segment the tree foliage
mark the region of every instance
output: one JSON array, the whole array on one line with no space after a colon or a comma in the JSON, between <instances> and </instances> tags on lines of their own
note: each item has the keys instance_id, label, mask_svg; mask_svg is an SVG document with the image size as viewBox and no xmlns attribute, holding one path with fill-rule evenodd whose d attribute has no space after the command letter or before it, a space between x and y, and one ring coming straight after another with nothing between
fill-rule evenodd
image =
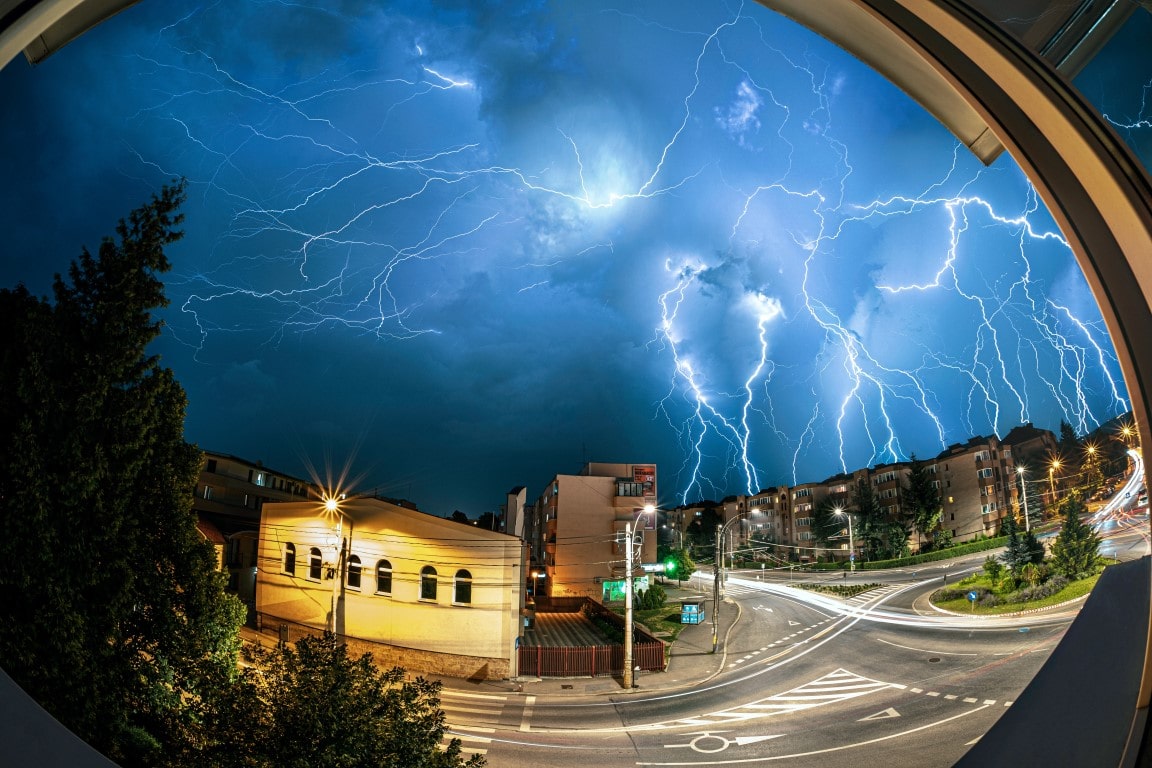
<instances>
[{"instance_id":1,"label":"tree foliage","mask_svg":"<svg viewBox=\"0 0 1152 768\"><path fill-rule=\"evenodd\" d=\"M814 538L818 545L824 547L829 547L833 538L838 538L842 535L846 538L846 519L835 514L839 504L831 497L824 497L814 505L811 515L812 519L811 530Z\"/></svg>"},{"instance_id":2,"label":"tree foliage","mask_svg":"<svg viewBox=\"0 0 1152 768\"><path fill-rule=\"evenodd\" d=\"M1020 534L1019 527L1013 515L1008 515L1004 520L1002 532L1008 537L1004 552L1001 556L1001 560L1006 565L1014 579L1019 580L1024 566L1033 561L1024 538Z\"/></svg>"},{"instance_id":3,"label":"tree foliage","mask_svg":"<svg viewBox=\"0 0 1152 768\"><path fill-rule=\"evenodd\" d=\"M909 532L901 521L888 519L870 483L866 480L859 480L854 488L853 501L856 516L855 531L856 544L861 550L864 560L879 560L896 558L906 554Z\"/></svg>"},{"instance_id":4,"label":"tree foliage","mask_svg":"<svg viewBox=\"0 0 1152 768\"><path fill-rule=\"evenodd\" d=\"M907 484L904 489L903 506L910 517L918 536L926 537L935 543L935 533L939 528L943 512L942 499L939 491L934 484L934 476L923 463L913 454L910 458L910 465Z\"/></svg>"},{"instance_id":5,"label":"tree foliage","mask_svg":"<svg viewBox=\"0 0 1152 768\"><path fill-rule=\"evenodd\" d=\"M1063 527L1052 547L1051 565L1053 570L1071 579L1083 578L1094 573L1099 566L1100 560L1099 550L1100 539L1095 530L1080 519L1086 511L1085 506L1078 492L1071 492L1061 503L1063 515Z\"/></svg>"},{"instance_id":6,"label":"tree foliage","mask_svg":"<svg viewBox=\"0 0 1152 768\"><path fill-rule=\"evenodd\" d=\"M225 713L229 722L227 742L218 744L214 754L222 765L301 768L312 766L391 768L478 768L486 763L481 755L464 760L459 739L452 739L445 750L439 747L446 733L444 714L439 707L440 683L419 678L408 680L402 668L377 669L370 653L353 659L346 646L327 633L323 636L301 638L295 644L269 650L258 648L245 650L251 666L233 689L231 705Z\"/></svg>"},{"instance_id":7,"label":"tree foliage","mask_svg":"<svg viewBox=\"0 0 1152 768\"><path fill-rule=\"evenodd\" d=\"M159 275L170 268L163 248L179 239L184 185L172 184L116 226L116 237L103 240L95 257L85 249L64 278L56 275L53 300L33 297L22 287L0 291L0 316L6 329L0 344L0 558L6 565L0 575L0 658L13 678L62 722L101 751L125 765L159 765L163 745L191 743L198 738L198 724L188 703L200 700L214 684L233 675L242 604L224 595L224 578L215 567L214 550L197 531L191 505L202 454L182 439L186 397L171 373L146 348L161 330L151 312L167 304Z\"/></svg>"}]
</instances>

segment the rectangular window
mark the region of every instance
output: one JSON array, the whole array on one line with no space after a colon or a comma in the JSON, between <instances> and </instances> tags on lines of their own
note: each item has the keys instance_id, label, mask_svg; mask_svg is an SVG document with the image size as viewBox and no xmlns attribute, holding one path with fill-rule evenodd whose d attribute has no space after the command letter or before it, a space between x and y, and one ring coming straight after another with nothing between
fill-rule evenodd
<instances>
[{"instance_id":1,"label":"rectangular window","mask_svg":"<svg viewBox=\"0 0 1152 768\"><path fill-rule=\"evenodd\" d=\"M618 481L616 495L619 497L638 497L643 496L645 484L627 481Z\"/></svg>"},{"instance_id":2,"label":"rectangular window","mask_svg":"<svg viewBox=\"0 0 1152 768\"><path fill-rule=\"evenodd\" d=\"M213 490L211 486L205 485L203 489L203 497L205 500L209 500L212 498L212 494Z\"/></svg>"},{"instance_id":3,"label":"rectangular window","mask_svg":"<svg viewBox=\"0 0 1152 768\"><path fill-rule=\"evenodd\" d=\"M993 475L993 469L989 467L987 468L981 468L978 472L978 477L984 479L991 478Z\"/></svg>"}]
</instances>

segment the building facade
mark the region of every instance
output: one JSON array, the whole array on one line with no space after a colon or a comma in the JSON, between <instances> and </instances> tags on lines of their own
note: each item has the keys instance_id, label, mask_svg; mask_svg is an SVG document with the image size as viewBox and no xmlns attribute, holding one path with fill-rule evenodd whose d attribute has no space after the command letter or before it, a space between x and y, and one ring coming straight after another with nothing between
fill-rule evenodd
<instances>
[{"instance_id":1,"label":"building facade","mask_svg":"<svg viewBox=\"0 0 1152 768\"><path fill-rule=\"evenodd\" d=\"M641 542L634 556L636 569L643 563L655 563L657 546L656 483L656 464L588 463L578 475L556 475L534 504L541 539L539 560L534 563L540 576L534 591L548 597L588 597L601 602L618 599L625 576L626 548L626 531L629 527ZM646 588L644 581L637 581L638 588Z\"/></svg>"},{"instance_id":2,"label":"building facade","mask_svg":"<svg viewBox=\"0 0 1152 768\"><path fill-rule=\"evenodd\" d=\"M256 598L257 628L278 636L320 632L329 628L356 650L371 651L380 665L401 665L407 670L473 678L500 679L516 676L516 646L522 624L525 548L520 538L437 517L375 498L354 498L341 501L335 510L327 510L319 501L264 504L261 520Z\"/></svg>"}]
</instances>

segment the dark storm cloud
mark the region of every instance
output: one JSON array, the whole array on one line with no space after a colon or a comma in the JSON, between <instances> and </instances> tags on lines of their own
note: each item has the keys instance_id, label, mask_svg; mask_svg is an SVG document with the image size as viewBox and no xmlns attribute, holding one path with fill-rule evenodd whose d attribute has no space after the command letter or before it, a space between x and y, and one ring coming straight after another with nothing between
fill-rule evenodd
<instances>
[{"instance_id":1,"label":"dark storm cloud","mask_svg":"<svg viewBox=\"0 0 1152 768\"><path fill-rule=\"evenodd\" d=\"M12 235L3 273L47 289L49 276L168 178L188 177L187 237L172 250L167 331L157 347L189 392L188 437L198 443L302 474L304 465L349 464L364 484L438 512L491 510L513 484L537 493L552 473L575 471L584 460L657 461L667 497L747 491L754 478L730 471L735 454L747 450L761 485L808 480L881 459L881 401L899 404L900 448L926 456L973 431L1007 430L1022 413L1043 426L1109 417L1123 402L1100 373L1116 372L1111 352L1093 371L1091 414L1069 410L1046 393L1043 379L1059 361L1051 345L1019 362L1057 323L1078 351L1089 345L1049 297L1099 331L1099 317L1065 246L1032 237L965 198L988 200L1000 217L1030 216L1040 233L1055 228L1008 159L985 170L935 122L855 60L758 6L688 3L460 2L223 3L180 9L142 2L31 70L18 61L0 74L13 119L0 119L0 161L12 172L0 223ZM974 373L992 369L986 308L992 305L1012 384L1028 394L1022 408L1005 381L986 382L1007 415L995 423L969 402ZM713 408L702 478L690 472L701 402ZM1117 114L1138 118L1143 107L1116 95ZM1134 142L1152 135L1130 122Z\"/></svg>"}]
</instances>

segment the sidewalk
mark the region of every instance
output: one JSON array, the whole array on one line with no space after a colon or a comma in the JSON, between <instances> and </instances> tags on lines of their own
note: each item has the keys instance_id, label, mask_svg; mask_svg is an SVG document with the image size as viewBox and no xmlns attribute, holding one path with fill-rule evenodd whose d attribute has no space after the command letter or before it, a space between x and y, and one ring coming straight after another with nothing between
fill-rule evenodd
<instances>
[{"instance_id":1,"label":"sidewalk","mask_svg":"<svg viewBox=\"0 0 1152 768\"><path fill-rule=\"evenodd\" d=\"M716 652L712 653L713 627L713 606L710 593L707 597L707 623L685 626L671 646L668 664L665 672L636 672L633 692L638 695L693 687L711 679L723 669L726 661L726 643L729 634L740 618L740 606L733 601L722 601L716 632L717 638ZM518 692L530 695L618 695L626 693L619 676L556 678L523 677L510 680L473 681L466 679L425 675L426 679L436 679L442 682L445 690L477 693ZM701 597L700 592L666 585L669 609L674 611L682 597Z\"/></svg>"}]
</instances>

